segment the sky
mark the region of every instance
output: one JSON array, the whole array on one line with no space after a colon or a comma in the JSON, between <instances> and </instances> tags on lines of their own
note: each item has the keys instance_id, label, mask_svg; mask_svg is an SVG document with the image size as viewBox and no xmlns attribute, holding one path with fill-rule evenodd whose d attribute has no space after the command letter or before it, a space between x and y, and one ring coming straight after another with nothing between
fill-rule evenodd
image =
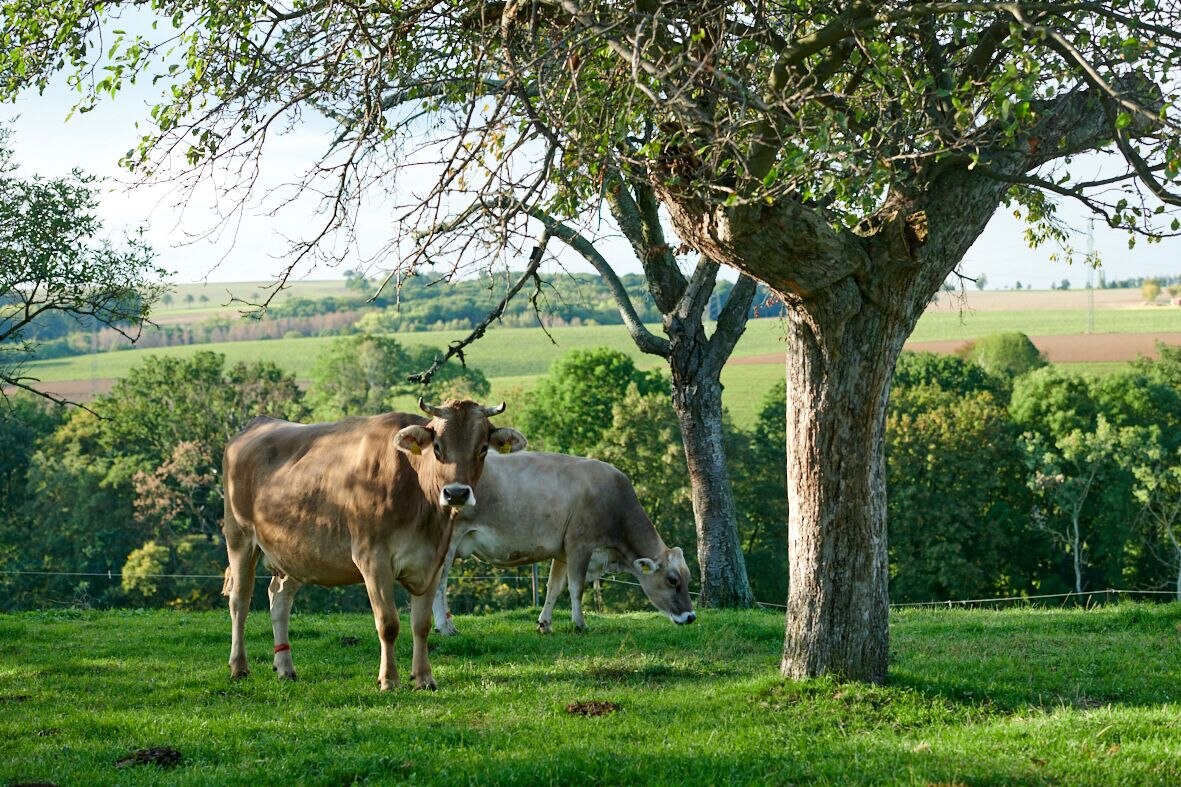
<instances>
[{"instance_id":1,"label":"sky","mask_svg":"<svg viewBox=\"0 0 1181 787\"><path fill-rule=\"evenodd\" d=\"M255 210L208 241L192 239L216 225L217 209L209 190L182 209L176 206L176 192L166 184L129 186L132 176L118 167L118 160L140 136L135 123L148 119L147 94L128 93L101 103L93 111L66 119L73 101L65 87L54 87L41 96L25 95L0 116L14 131L12 146L23 175L61 176L76 167L102 178L100 213L110 237L118 237L123 231L143 227L147 241L156 249L161 267L176 272L172 280L178 283L272 280L284 267L285 239L299 236L314 218L314 204L300 204L277 219ZM987 289L1011 288L1018 284L1044 290L1066 278L1075 289L1087 283L1088 269L1081 264L1050 260L1055 248L1028 249L1021 224L1002 207L959 267L966 277L987 276ZM1093 241L1107 279L1181 274L1181 238L1150 245L1141 240L1129 250L1126 235L1096 223ZM303 169L326 145L322 129L310 124L277 139L265 161L264 178ZM393 225L388 215L374 209L363 218L364 233L375 249L388 238ZM1069 204L1060 211L1078 231L1073 243L1078 252L1086 251L1088 220L1082 211ZM608 256L623 260L616 268L622 273L641 272L625 243L607 244ZM351 264L297 270L295 278L340 279ZM592 269L575 255L567 254L546 267L580 271Z\"/></svg>"}]
</instances>

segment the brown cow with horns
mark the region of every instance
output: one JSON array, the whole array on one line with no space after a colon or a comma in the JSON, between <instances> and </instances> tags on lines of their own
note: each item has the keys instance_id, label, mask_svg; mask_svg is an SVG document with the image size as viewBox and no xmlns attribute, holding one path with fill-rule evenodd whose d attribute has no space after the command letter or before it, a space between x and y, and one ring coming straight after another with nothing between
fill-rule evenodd
<instances>
[{"instance_id":1,"label":"brown cow with horns","mask_svg":"<svg viewBox=\"0 0 1181 787\"><path fill-rule=\"evenodd\" d=\"M504 411L504 403L492 409L464 399L433 407L419 400L419 407L432 418L402 413L344 419L337 422L305 425L264 417L256 418L228 444L224 455L225 515L223 526L229 558L223 593L228 596L232 623L232 640L229 664L233 678L248 674L244 632L258 558L262 554L274 574L268 588L275 647L274 667L281 679L296 678L288 640L288 620L294 594L302 584L337 586L364 582L370 600L381 645L379 687L387 691L399 683L393 648L399 627L393 592L396 580L410 592L413 639L412 675L417 688L436 688L427 655L432 600L450 538L454 512L475 503L475 491L489 447L504 454L523 449L527 440L515 429L494 427L487 419Z\"/></svg>"}]
</instances>

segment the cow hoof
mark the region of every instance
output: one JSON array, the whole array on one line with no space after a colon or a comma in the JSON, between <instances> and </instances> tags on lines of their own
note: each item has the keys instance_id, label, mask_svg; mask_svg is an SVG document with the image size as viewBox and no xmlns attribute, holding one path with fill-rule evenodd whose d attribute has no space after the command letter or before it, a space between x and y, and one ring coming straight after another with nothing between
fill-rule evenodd
<instances>
[{"instance_id":1,"label":"cow hoof","mask_svg":"<svg viewBox=\"0 0 1181 787\"><path fill-rule=\"evenodd\" d=\"M297 673L293 672L279 672L278 676L280 680L285 681L296 681L298 678Z\"/></svg>"},{"instance_id":2,"label":"cow hoof","mask_svg":"<svg viewBox=\"0 0 1181 787\"><path fill-rule=\"evenodd\" d=\"M585 625L579 626L575 625L574 629L574 633L579 635L583 634L587 634L589 632L589 628Z\"/></svg>"},{"instance_id":3,"label":"cow hoof","mask_svg":"<svg viewBox=\"0 0 1181 787\"><path fill-rule=\"evenodd\" d=\"M436 632L440 635L446 637L455 636L459 634L459 633L456 627L448 621L447 623L436 628Z\"/></svg>"},{"instance_id":4,"label":"cow hoof","mask_svg":"<svg viewBox=\"0 0 1181 787\"><path fill-rule=\"evenodd\" d=\"M379 690L383 692L387 692L395 690L397 687L397 683L392 681L385 681L383 682L379 681Z\"/></svg>"},{"instance_id":5,"label":"cow hoof","mask_svg":"<svg viewBox=\"0 0 1181 787\"><path fill-rule=\"evenodd\" d=\"M546 621L538 621L538 632L541 634L552 634L552 628L550 622Z\"/></svg>"},{"instance_id":6,"label":"cow hoof","mask_svg":"<svg viewBox=\"0 0 1181 787\"><path fill-rule=\"evenodd\" d=\"M437 691L437 685L433 678L431 678L424 681L416 681L415 690Z\"/></svg>"},{"instance_id":7,"label":"cow hoof","mask_svg":"<svg viewBox=\"0 0 1181 787\"><path fill-rule=\"evenodd\" d=\"M231 680L238 680L245 679L249 674L249 669L245 667L236 667L231 664L230 673Z\"/></svg>"}]
</instances>

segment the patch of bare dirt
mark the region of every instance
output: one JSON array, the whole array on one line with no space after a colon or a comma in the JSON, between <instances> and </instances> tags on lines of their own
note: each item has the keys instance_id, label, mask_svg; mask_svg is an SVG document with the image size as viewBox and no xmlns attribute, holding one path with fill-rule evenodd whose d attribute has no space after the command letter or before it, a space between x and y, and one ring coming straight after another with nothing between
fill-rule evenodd
<instances>
[{"instance_id":1,"label":"patch of bare dirt","mask_svg":"<svg viewBox=\"0 0 1181 787\"><path fill-rule=\"evenodd\" d=\"M602 716L614 713L619 710L619 705L610 701L588 701L584 702L572 702L566 705L565 709L567 713L574 715L589 716Z\"/></svg>"},{"instance_id":2,"label":"patch of bare dirt","mask_svg":"<svg viewBox=\"0 0 1181 787\"><path fill-rule=\"evenodd\" d=\"M162 768L171 768L179 765L183 757L180 751L170 747L157 747L146 749L140 749L116 761L116 767L121 768L138 765L154 764Z\"/></svg>"},{"instance_id":3,"label":"patch of bare dirt","mask_svg":"<svg viewBox=\"0 0 1181 787\"><path fill-rule=\"evenodd\" d=\"M1169 345L1181 345L1181 333L1150 333L1146 334L1082 334L1029 337L1035 345L1051 363L1119 362L1134 360L1141 356L1157 358L1156 343L1159 341ZM945 354L954 353L969 343L961 339L944 341L908 342L904 348L913 351L927 351ZM782 353L769 354L729 359L729 364L784 364L784 357Z\"/></svg>"}]
</instances>

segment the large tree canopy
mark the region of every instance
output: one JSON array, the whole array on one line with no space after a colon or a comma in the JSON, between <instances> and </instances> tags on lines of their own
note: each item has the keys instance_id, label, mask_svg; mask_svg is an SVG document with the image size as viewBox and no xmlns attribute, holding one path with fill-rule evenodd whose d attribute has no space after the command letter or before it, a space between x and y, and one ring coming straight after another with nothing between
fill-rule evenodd
<instances>
[{"instance_id":1,"label":"large tree canopy","mask_svg":"<svg viewBox=\"0 0 1181 787\"><path fill-rule=\"evenodd\" d=\"M887 664L884 422L894 362L917 317L1001 204L1010 204L1031 222L1031 241L1066 237L1055 219L1053 197L1072 197L1135 236L1173 234L1179 157L1177 91L1181 9L1174 2L865 2L618 3L568 1L434 3L170 0L123 4L85 0L8 0L0 49L0 92L45 84L54 70L66 69L87 103L134 80L160 79L166 89L128 165L146 171L182 171L196 180L218 165L237 177L235 195L245 197L256 182L256 158L269 140L313 111L331 120L323 157L296 176L296 185L324 196L322 218L293 249L292 266L309 253L333 253L333 231L348 233L371 185L387 186L402 164L435 161L434 179L399 216L417 228L463 228L463 233L427 236L418 250L456 265L486 264L487 248L508 248L532 209L584 222L606 200L617 217L663 208L682 242L713 263L728 264L776 288L788 306L787 439L791 580L782 668L786 675L840 674L882 681ZM160 26L142 34L118 33L124 8L148 9ZM1072 160L1087 151L1104 151L1101 167ZM658 258L666 249L640 243L640 259Z\"/></svg>"}]
</instances>

